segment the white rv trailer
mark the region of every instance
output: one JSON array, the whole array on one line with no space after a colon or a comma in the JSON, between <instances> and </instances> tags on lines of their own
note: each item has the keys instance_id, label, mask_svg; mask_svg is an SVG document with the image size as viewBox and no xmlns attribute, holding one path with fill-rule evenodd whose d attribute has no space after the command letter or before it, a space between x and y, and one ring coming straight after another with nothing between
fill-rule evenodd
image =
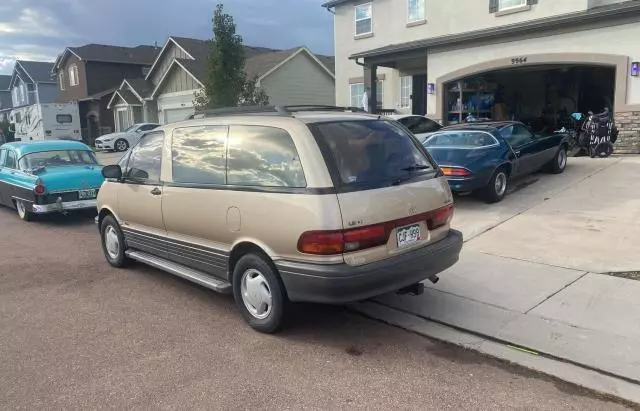
<instances>
[{"instance_id":1,"label":"white rv trailer","mask_svg":"<svg viewBox=\"0 0 640 411\"><path fill-rule=\"evenodd\" d=\"M19 141L61 139L82 140L78 106L77 102L69 102L65 103L58 103L36 104L13 109L10 114L10 120L12 128L15 132L14 140Z\"/></svg>"}]
</instances>

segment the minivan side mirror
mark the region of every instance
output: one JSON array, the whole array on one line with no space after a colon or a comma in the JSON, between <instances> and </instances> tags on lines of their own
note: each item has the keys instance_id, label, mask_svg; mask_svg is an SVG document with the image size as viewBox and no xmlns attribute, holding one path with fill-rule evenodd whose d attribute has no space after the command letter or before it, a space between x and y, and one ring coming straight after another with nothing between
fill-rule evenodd
<instances>
[{"instance_id":1,"label":"minivan side mirror","mask_svg":"<svg viewBox=\"0 0 640 411\"><path fill-rule=\"evenodd\" d=\"M110 179L121 180L122 178L122 170L120 166L118 165L108 165L103 167L102 172L103 177Z\"/></svg>"}]
</instances>

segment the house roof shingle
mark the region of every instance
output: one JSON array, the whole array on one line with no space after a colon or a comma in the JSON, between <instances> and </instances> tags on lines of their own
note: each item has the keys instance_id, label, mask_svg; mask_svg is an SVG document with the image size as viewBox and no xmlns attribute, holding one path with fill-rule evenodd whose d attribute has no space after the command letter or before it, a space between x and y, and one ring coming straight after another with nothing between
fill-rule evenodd
<instances>
[{"instance_id":1,"label":"house roof shingle","mask_svg":"<svg viewBox=\"0 0 640 411\"><path fill-rule=\"evenodd\" d=\"M245 72L249 78L260 77L280 64L288 58L300 50L302 46L293 48L286 50L281 50L263 47L249 46L244 45L244 48L246 60L245 65ZM210 40L204 40L173 36L169 37L174 41L190 55L196 60L176 58L176 62L180 64L202 83L206 74L208 59L211 49L211 44ZM335 70L335 61L334 57L321 55L314 55L332 74ZM147 94L148 97L152 91Z\"/></svg>"},{"instance_id":2,"label":"house roof shingle","mask_svg":"<svg viewBox=\"0 0 640 411\"><path fill-rule=\"evenodd\" d=\"M0 90L8 90L10 86L11 79L11 75L0 75Z\"/></svg>"},{"instance_id":3,"label":"house roof shingle","mask_svg":"<svg viewBox=\"0 0 640 411\"><path fill-rule=\"evenodd\" d=\"M126 103L132 105L141 103L137 97L130 91L128 90L123 90L121 89L116 91Z\"/></svg>"},{"instance_id":4,"label":"house roof shingle","mask_svg":"<svg viewBox=\"0 0 640 411\"><path fill-rule=\"evenodd\" d=\"M47 83L55 83L55 81L51 75L51 71L55 63L35 61L19 60L16 62L27 72L28 76L36 82Z\"/></svg>"},{"instance_id":5,"label":"house roof shingle","mask_svg":"<svg viewBox=\"0 0 640 411\"><path fill-rule=\"evenodd\" d=\"M147 97L154 89L154 84L149 81L142 78L130 78L125 79L130 86L134 89L136 93L143 98Z\"/></svg>"},{"instance_id":6,"label":"house roof shingle","mask_svg":"<svg viewBox=\"0 0 640 411\"><path fill-rule=\"evenodd\" d=\"M84 60L117 63L147 65L151 65L160 49L154 46L142 45L134 47L126 47L97 44L88 44L78 47L69 47L69 50Z\"/></svg>"}]
</instances>

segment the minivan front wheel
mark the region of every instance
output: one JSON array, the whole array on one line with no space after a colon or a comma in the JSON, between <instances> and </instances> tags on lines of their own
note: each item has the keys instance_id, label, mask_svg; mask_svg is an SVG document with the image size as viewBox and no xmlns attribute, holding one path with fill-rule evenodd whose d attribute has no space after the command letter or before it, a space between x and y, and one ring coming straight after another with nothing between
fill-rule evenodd
<instances>
[{"instance_id":1,"label":"minivan front wheel","mask_svg":"<svg viewBox=\"0 0 640 411\"><path fill-rule=\"evenodd\" d=\"M233 294L238 308L249 325L256 330L265 333L274 333L281 327L288 303L282 284L276 271L263 257L255 254L247 254L238 261L233 272Z\"/></svg>"},{"instance_id":2,"label":"minivan front wheel","mask_svg":"<svg viewBox=\"0 0 640 411\"><path fill-rule=\"evenodd\" d=\"M125 254L125 245L124 236L119 225L113 216L109 215L104 218L100 227L102 247L105 257L109 264L120 269L129 263L129 259Z\"/></svg>"}]
</instances>

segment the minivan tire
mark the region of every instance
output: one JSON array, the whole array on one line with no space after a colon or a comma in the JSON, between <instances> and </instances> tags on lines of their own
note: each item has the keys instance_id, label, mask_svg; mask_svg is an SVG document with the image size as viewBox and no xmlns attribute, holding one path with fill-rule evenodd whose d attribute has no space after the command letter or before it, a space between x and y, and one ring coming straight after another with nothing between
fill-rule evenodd
<instances>
[{"instance_id":1,"label":"minivan tire","mask_svg":"<svg viewBox=\"0 0 640 411\"><path fill-rule=\"evenodd\" d=\"M126 266L130 263L130 259L125 254L126 247L125 244L124 236L118 223L114 217L108 214L103 220L100 227L102 249L107 262L114 267L118 268L122 268ZM117 250L113 248L114 246L113 241L117 241Z\"/></svg>"},{"instance_id":2,"label":"minivan tire","mask_svg":"<svg viewBox=\"0 0 640 411\"><path fill-rule=\"evenodd\" d=\"M246 322L255 330L265 333L275 333L281 328L288 310L289 304L284 287L276 270L271 263L267 261L265 257L253 253L242 256L235 266L232 281L234 298L237 306ZM257 301L260 305L256 306Z\"/></svg>"},{"instance_id":3,"label":"minivan tire","mask_svg":"<svg viewBox=\"0 0 640 411\"><path fill-rule=\"evenodd\" d=\"M480 194L486 203L496 203L502 201L506 195L508 190L509 184L509 173L505 167L500 167L495 171L490 180L488 184L482 189ZM498 188L497 184L500 180L502 188Z\"/></svg>"}]
</instances>

